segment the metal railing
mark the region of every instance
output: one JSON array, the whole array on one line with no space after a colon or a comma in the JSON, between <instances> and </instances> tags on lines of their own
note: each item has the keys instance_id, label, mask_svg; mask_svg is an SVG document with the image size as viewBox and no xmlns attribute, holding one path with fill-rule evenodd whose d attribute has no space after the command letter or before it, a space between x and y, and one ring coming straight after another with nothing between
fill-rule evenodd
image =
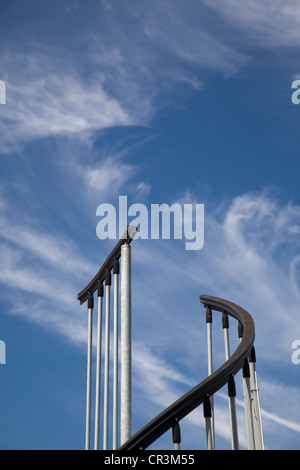
<instances>
[{"instance_id":1,"label":"metal railing","mask_svg":"<svg viewBox=\"0 0 300 470\"><path fill-rule=\"evenodd\" d=\"M111 287L113 291L113 406L112 445L113 449L117 449L119 445L119 429L121 444L127 441L131 435L131 343L131 249L130 244L136 233L136 227L128 226L122 237L92 280L77 296L81 304L87 301L88 313L87 379L86 408L86 436L85 449L89 450L91 446L91 400L93 323L94 293L97 292L98 302L97 354L96 371L95 416L94 449L99 450L100 426L100 411L102 351L102 321L103 301L105 297L105 324L104 347L104 373L103 396L103 418L102 422L103 440L103 450L107 450L109 445L109 406L110 376L109 372L110 362L110 354L111 318L110 314L111 294ZM119 355L119 329L120 329L121 346L120 357L120 372L118 359ZM119 296L120 297L120 309L121 323L119 328ZM119 274L121 277L120 296L119 295ZM120 404L119 402L119 371L120 376ZM113 286L111 274L113 272ZM120 258L121 260L121 273L120 270Z\"/></svg>"},{"instance_id":2,"label":"metal railing","mask_svg":"<svg viewBox=\"0 0 300 470\"><path fill-rule=\"evenodd\" d=\"M106 312L105 339L105 356L103 422L103 451L108 449L109 356L110 294L111 279L110 272L113 271L114 279L114 337L113 405L113 449L136 451L146 449L169 430L172 430L172 437L175 450L180 450L181 436L180 421L202 404L205 422L207 450L215 450L215 427L214 394L227 384L230 422L231 446L233 450L239 449L239 435L236 406L236 390L235 375L242 370L243 390L248 449L261 451L264 447L256 370L256 361L254 345L255 327L251 315L241 307L227 300L205 295L199 297L206 310L208 369L208 377L177 400L153 419L135 434L131 437L131 269L130 244L136 233L135 227L128 227L126 231L97 274L84 290L77 295L81 303L88 301L88 344L87 367L86 441L86 449L90 449L91 377L93 296L94 291L98 291L98 319L95 414L95 449L99 449L100 378L101 374L101 339L103 284L105 282ZM225 361L217 370L213 371L213 350L212 331L213 311L221 312L224 337ZM121 368L120 391L120 447L118 443L118 416L119 412L118 395L118 334L119 258L121 258L121 349L120 360ZM229 340L229 317L237 320L239 345L231 355Z\"/></svg>"},{"instance_id":3,"label":"metal railing","mask_svg":"<svg viewBox=\"0 0 300 470\"><path fill-rule=\"evenodd\" d=\"M213 395L225 385L228 384L228 392L230 411L232 449L238 449L239 445L235 403L235 397L236 393L234 376L242 369L245 394L245 404L248 444L248 449L264 449L263 439L255 365L255 354L254 347L255 329L253 320L250 314L238 305L223 299L202 295L200 300L206 308L207 337L208 349L208 377L176 401L145 426L121 446L120 450L142 450L148 447L168 430L172 429L174 448L178 449L180 445L180 421L200 405L203 404L203 412L206 426L207 446L209 450L215 449L215 443ZM213 373L212 369L212 342L211 327L213 310L222 312L225 343L226 362ZM228 335L228 317L232 317L238 320L240 344L231 356L229 352ZM251 389L248 383L251 382Z\"/></svg>"}]
</instances>

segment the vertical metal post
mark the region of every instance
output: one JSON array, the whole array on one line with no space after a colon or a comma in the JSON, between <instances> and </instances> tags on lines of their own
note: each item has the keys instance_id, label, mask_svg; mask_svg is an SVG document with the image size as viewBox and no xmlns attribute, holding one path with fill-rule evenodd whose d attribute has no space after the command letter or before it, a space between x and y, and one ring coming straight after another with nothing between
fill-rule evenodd
<instances>
[{"instance_id":1,"label":"vertical metal post","mask_svg":"<svg viewBox=\"0 0 300 470\"><path fill-rule=\"evenodd\" d=\"M99 444L100 410L100 401L101 379L101 365L102 333L102 313L103 289L103 285L99 280L98 284L98 288L97 292L98 298L98 313L97 346L97 352L96 375L96 386L95 409L95 426L94 447L95 451L99 449Z\"/></svg>"},{"instance_id":2,"label":"vertical metal post","mask_svg":"<svg viewBox=\"0 0 300 470\"><path fill-rule=\"evenodd\" d=\"M120 429L121 435L121 445L127 441L131 436L131 410L132 406L131 399L131 248L129 244L123 244L121 248L121 389L120 393L121 417Z\"/></svg>"},{"instance_id":3,"label":"vertical metal post","mask_svg":"<svg viewBox=\"0 0 300 470\"><path fill-rule=\"evenodd\" d=\"M86 407L86 436L85 449L90 451L90 432L91 410L91 380L92 358L92 333L93 311L94 304L93 297L91 293L89 293L88 300L88 338L87 361L87 384Z\"/></svg>"},{"instance_id":4,"label":"vertical metal post","mask_svg":"<svg viewBox=\"0 0 300 470\"><path fill-rule=\"evenodd\" d=\"M208 450L214 450L213 434L212 423L212 416L211 401L208 395L206 395L204 399L203 406L203 411L205 420L206 428L207 449Z\"/></svg>"},{"instance_id":5,"label":"vertical metal post","mask_svg":"<svg viewBox=\"0 0 300 470\"><path fill-rule=\"evenodd\" d=\"M247 436L248 446L248 450L255 450L254 433L253 426L252 411L251 396L249 379L250 375L249 364L246 358L244 364L242 371L243 379L243 389L244 401L246 424ZM240 321L238 324L238 336L241 342L243 335L243 327Z\"/></svg>"},{"instance_id":6,"label":"vertical metal post","mask_svg":"<svg viewBox=\"0 0 300 470\"><path fill-rule=\"evenodd\" d=\"M111 276L110 272L106 270L105 279L105 299L106 303L105 336L105 354L104 387L104 406L103 429L103 450L108 450L108 427L109 405L109 363L110 341L110 296Z\"/></svg>"},{"instance_id":7,"label":"vertical metal post","mask_svg":"<svg viewBox=\"0 0 300 470\"><path fill-rule=\"evenodd\" d=\"M249 379L250 377L249 364L247 359L245 359L243 370L243 379L244 401L245 408L246 424L247 430L248 450L255 450L254 432L253 425L252 405L251 400L250 383Z\"/></svg>"},{"instance_id":8,"label":"vertical metal post","mask_svg":"<svg viewBox=\"0 0 300 470\"><path fill-rule=\"evenodd\" d=\"M118 287L119 267L119 261L115 260L113 265L114 287L114 356L113 385L113 450L116 450L118 447L118 386L118 325L118 299L119 291Z\"/></svg>"},{"instance_id":9,"label":"vertical metal post","mask_svg":"<svg viewBox=\"0 0 300 470\"><path fill-rule=\"evenodd\" d=\"M207 335L207 339L208 361L208 375L211 375L213 372L213 363L212 342L212 312L210 308L211 307L206 307L206 313ZM213 396L210 397L211 407L211 428L212 444L214 450L215 444L214 420L214 401Z\"/></svg>"},{"instance_id":10,"label":"vertical metal post","mask_svg":"<svg viewBox=\"0 0 300 470\"><path fill-rule=\"evenodd\" d=\"M230 376L228 383L228 395L229 403L230 417L231 435L232 449L235 450L239 450L238 424L237 424L236 401L236 390L234 378L233 376Z\"/></svg>"},{"instance_id":11,"label":"vertical metal post","mask_svg":"<svg viewBox=\"0 0 300 470\"><path fill-rule=\"evenodd\" d=\"M174 449L175 451L180 450L181 437L180 426L178 421L176 417L175 423L172 428L172 438L174 446Z\"/></svg>"},{"instance_id":12,"label":"vertical metal post","mask_svg":"<svg viewBox=\"0 0 300 470\"><path fill-rule=\"evenodd\" d=\"M223 311L222 318L222 325L224 333L224 339L225 353L225 357L226 361L229 359L230 355L229 336L228 332L229 326L229 321L228 316L225 311L224 313Z\"/></svg>"},{"instance_id":13,"label":"vertical metal post","mask_svg":"<svg viewBox=\"0 0 300 470\"><path fill-rule=\"evenodd\" d=\"M239 450L238 429L237 423L236 404L236 391L235 384L233 376L231 376L228 383L228 392L229 408L230 420L231 436L232 450ZM228 335L229 323L228 315L223 311L222 318L222 325L224 333L225 356L226 362L230 357L229 334Z\"/></svg>"},{"instance_id":14,"label":"vertical metal post","mask_svg":"<svg viewBox=\"0 0 300 470\"><path fill-rule=\"evenodd\" d=\"M252 405L254 430L255 446L256 450L264 450L264 444L262 426L260 406L257 380L256 369L255 362L256 364L256 358L255 349L253 345L249 358L250 376L250 382L252 399Z\"/></svg>"}]
</instances>

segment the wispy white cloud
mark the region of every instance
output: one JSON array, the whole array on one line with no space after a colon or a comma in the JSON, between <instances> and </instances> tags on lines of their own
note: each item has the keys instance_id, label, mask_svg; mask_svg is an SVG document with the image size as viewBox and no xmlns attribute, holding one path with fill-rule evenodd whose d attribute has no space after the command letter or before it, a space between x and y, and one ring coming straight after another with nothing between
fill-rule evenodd
<instances>
[{"instance_id":1,"label":"wispy white cloud","mask_svg":"<svg viewBox=\"0 0 300 470\"><path fill-rule=\"evenodd\" d=\"M299 247L299 237L292 229L299 224L300 211L298 206L288 203L284 204L279 202L270 192L247 194L235 199L227 211L221 224L217 224L215 228L220 231L217 244L214 234L211 241L215 240L218 258L210 265L214 270L218 265L226 279L226 287L219 285L219 291L236 298L248 308L254 317L261 335L261 346L263 354L268 355L268 351L274 353L270 343L276 338L278 352L275 357L283 359L282 353L289 347L292 336L299 332L296 317L300 296L299 285L293 281L292 270ZM289 356L284 358L289 361Z\"/></svg>"},{"instance_id":2,"label":"wispy white cloud","mask_svg":"<svg viewBox=\"0 0 300 470\"><path fill-rule=\"evenodd\" d=\"M20 292L25 292L29 294L33 294L45 298L50 298L55 297L58 304L65 305L69 305L72 297L72 290L70 285L67 281L63 284L58 278L53 277L49 278L49 271L41 268L39 269L24 265L22 253L2 243L0 254L1 264L0 281L8 289L7 298L16 288Z\"/></svg>"},{"instance_id":3,"label":"wispy white cloud","mask_svg":"<svg viewBox=\"0 0 300 470\"><path fill-rule=\"evenodd\" d=\"M195 92L203 90L206 70L220 72L226 76L231 76L250 62L246 46L250 38L258 47L285 45L294 47L299 41L300 6L293 0L288 1L246 2L241 6L237 0L227 0L223 2L188 2L188 8L179 2L134 2L130 5L107 8L105 4L99 2L98 9L88 10L89 28L82 29L84 49L80 51L70 50L67 56L64 50L45 43L28 40L27 44L17 45L12 41L3 53L1 62L7 89L7 104L1 107L1 143L0 152L4 153L19 149L30 140L59 135L87 136L97 130L118 126L148 125L161 107L172 105L168 95L180 82L190 86ZM229 33L224 24L224 18L242 30L244 41L237 41L234 32ZM220 13L218 20L222 25L221 32L208 26L215 10ZM80 67L76 56L79 52L82 59Z\"/></svg>"},{"instance_id":4,"label":"wispy white cloud","mask_svg":"<svg viewBox=\"0 0 300 470\"><path fill-rule=\"evenodd\" d=\"M29 36L26 44L15 44L12 39L2 56L2 66L7 87L7 105L0 108L1 126L1 143L0 152L4 153L21 149L23 145L31 140L52 136L69 135L85 138L95 131L117 126L149 125L159 109L172 103L168 96L178 84L184 83L196 92L202 90L203 83L201 70L213 70L228 76L237 71L247 63L247 56L207 29L203 6L190 1L190 9L178 3L146 2L142 5L137 2L124 7L119 3L117 7L108 8L100 1L97 9L87 9L88 27L83 20L82 29L84 50L69 50L67 55L63 48L52 46L46 42L36 42ZM78 35L78 31L72 33L75 39Z\"/></svg>"},{"instance_id":5,"label":"wispy white cloud","mask_svg":"<svg viewBox=\"0 0 300 470\"><path fill-rule=\"evenodd\" d=\"M242 4L236 0L226 0L223 2L204 0L207 6L216 10L232 24L235 24L252 43L259 44L260 47L273 47L280 46L297 47L299 44L299 38L300 12L299 3L295 0L268 0L263 2L247 0Z\"/></svg>"},{"instance_id":6,"label":"wispy white cloud","mask_svg":"<svg viewBox=\"0 0 300 470\"><path fill-rule=\"evenodd\" d=\"M188 64L210 70L220 71L226 75L230 75L247 63L247 56L233 47L226 41L221 41L215 33L208 30L206 23L207 19L207 12L200 3L193 2L189 2L188 6L180 3L157 2L156 4L149 7L149 14L145 20L145 25L144 29L146 36L157 45L162 53L167 51L169 55L174 57L186 65ZM188 79L188 70L185 68L186 78L184 80Z\"/></svg>"},{"instance_id":7,"label":"wispy white cloud","mask_svg":"<svg viewBox=\"0 0 300 470\"><path fill-rule=\"evenodd\" d=\"M91 190L94 195L96 194L100 197L105 195L110 194L110 197L119 195L125 184L129 182L137 171L137 168L122 161L118 158L107 157L97 164L84 169L83 172L87 187Z\"/></svg>"},{"instance_id":8,"label":"wispy white cloud","mask_svg":"<svg viewBox=\"0 0 300 470\"><path fill-rule=\"evenodd\" d=\"M2 214L0 216L0 237L7 242L11 243L19 250L26 254L30 254L33 264L35 258L41 261L51 267L57 268L67 273L71 272L73 276L85 274L86 275L91 272L92 265L85 260L77 250L72 240L59 234L51 235L40 230L31 228L27 225L19 225L10 221Z\"/></svg>"},{"instance_id":9,"label":"wispy white cloud","mask_svg":"<svg viewBox=\"0 0 300 470\"><path fill-rule=\"evenodd\" d=\"M169 363L155 354L141 341L137 341L134 345L133 350L134 366L134 370L138 377L137 383L144 393L149 395L151 397L151 401L155 401L162 406L166 406L172 402L169 400L175 400L176 396L176 392L172 391L172 385L168 388L166 387L167 383L172 383L183 384L186 386L193 386L194 384L192 380L177 370Z\"/></svg>"},{"instance_id":10,"label":"wispy white cloud","mask_svg":"<svg viewBox=\"0 0 300 470\"><path fill-rule=\"evenodd\" d=\"M7 105L1 107L1 146L0 151L3 153L22 148L24 144L31 140L44 137L64 135L83 135L86 139L86 133L92 131L120 125L132 125L134 120L114 97L108 94L104 89L100 80L92 77L84 79L80 71L73 68L72 63L61 63L61 57L45 56L35 53L23 55L19 52L8 52L3 56L2 65L6 69Z\"/></svg>"},{"instance_id":11,"label":"wispy white cloud","mask_svg":"<svg viewBox=\"0 0 300 470\"><path fill-rule=\"evenodd\" d=\"M80 290L81 286L98 267L94 262L88 262L72 239L57 232L47 233L33 217L22 222L16 217L17 211L2 197L2 206L0 212L0 261L1 265L0 278L2 297L7 303L6 313L16 315L57 333L66 339L79 345L84 344L86 336L86 325L78 307L76 292Z\"/></svg>"}]
</instances>

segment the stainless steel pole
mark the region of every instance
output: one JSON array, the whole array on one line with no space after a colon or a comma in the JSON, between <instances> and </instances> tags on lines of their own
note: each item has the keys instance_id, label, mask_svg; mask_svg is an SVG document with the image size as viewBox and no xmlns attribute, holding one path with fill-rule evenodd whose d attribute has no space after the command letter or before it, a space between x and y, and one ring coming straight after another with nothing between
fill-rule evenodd
<instances>
[{"instance_id":1,"label":"stainless steel pole","mask_svg":"<svg viewBox=\"0 0 300 470\"><path fill-rule=\"evenodd\" d=\"M238 427L237 423L236 402L236 393L235 384L233 376L231 376L228 383L228 392L229 408L230 420L231 436L232 450L239 450ZM222 318L222 323L224 334L225 356L226 362L230 357L229 332L228 333L229 327L229 322L228 315L223 311Z\"/></svg>"},{"instance_id":2,"label":"stainless steel pole","mask_svg":"<svg viewBox=\"0 0 300 470\"><path fill-rule=\"evenodd\" d=\"M249 378L250 378L249 364L246 358L243 368L243 384L244 398L245 412L247 432L248 450L255 450L254 430L253 425L252 403L251 402L250 382Z\"/></svg>"},{"instance_id":3,"label":"stainless steel pole","mask_svg":"<svg viewBox=\"0 0 300 470\"><path fill-rule=\"evenodd\" d=\"M223 311L222 318L222 325L224 333L224 339L225 353L225 357L226 361L229 359L230 355L229 336L228 332L229 328L229 322L228 315L224 312Z\"/></svg>"},{"instance_id":4,"label":"stainless steel pole","mask_svg":"<svg viewBox=\"0 0 300 470\"><path fill-rule=\"evenodd\" d=\"M206 309L206 313L207 335L207 340L208 362L208 375L211 375L213 372L213 368L212 335L212 312L209 306ZM211 430L210 430L212 442L213 450L215 447L215 442L214 419L214 400L213 396L210 397L211 407L211 427L210 425Z\"/></svg>"},{"instance_id":5,"label":"stainless steel pole","mask_svg":"<svg viewBox=\"0 0 300 470\"><path fill-rule=\"evenodd\" d=\"M93 312L93 296L89 293L88 302L88 338L87 361L87 384L86 407L86 434L85 449L90 451L90 434L91 412L91 380L92 358L92 334Z\"/></svg>"},{"instance_id":6,"label":"stainless steel pole","mask_svg":"<svg viewBox=\"0 0 300 470\"><path fill-rule=\"evenodd\" d=\"M103 292L103 285L99 280L98 287L98 319L97 342L97 353L96 376L96 386L95 409L95 426L94 447L95 451L99 449L99 439L100 417L100 402L101 380L101 360L102 338L102 314Z\"/></svg>"},{"instance_id":7,"label":"stainless steel pole","mask_svg":"<svg viewBox=\"0 0 300 470\"><path fill-rule=\"evenodd\" d=\"M236 390L234 378L232 375L229 379L228 384L228 397L229 401L230 419L231 433L231 437L232 449L235 450L239 450L238 424L237 422L236 401Z\"/></svg>"},{"instance_id":8,"label":"stainless steel pole","mask_svg":"<svg viewBox=\"0 0 300 470\"><path fill-rule=\"evenodd\" d=\"M243 381L243 389L244 401L245 413L247 436L248 450L255 450L254 432L253 428L252 409L251 396L249 379L250 375L249 364L247 359L245 359L244 365L242 369ZM243 326L239 321L238 326L238 335L241 343L243 335Z\"/></svg>"},{"instance_id":9,"label":"stainless steel pole","mask_svg":"<svg viewBox=\"0 0 300 470\"><path fill-rule=\"evenodd\" d=\"M119 290L118 286L119 270L119 261L115 260L113 267L114 285L114 359L113 382L113 450L116 450L118 447L118 392L118 332L119 328L118 323L118 304Z\"/></svg>"},{"instance_id":10,"label":"stainless steel pole","mask_svg":"<svg viewBox=\"0 0 300 470\"><path fill-rule=\"evenodd\" d=\"M213 434L212 423L212 415L211 402L210 398L207 394L204 399L203 406L203 411L205 420L206 428L207 449L208 450L214 450Z\"/></svg>"},{"instance_id":11,"label":"stainless steel pole","mask_svg":"<svg viewBox=\"0 0 300 470\"><path fill-rule=\"evenodd\" d=\"M103 450L108 450L108 431L109 403L109 363L110 341L110 297L111 275L107 270L105 277L105 299L106 303L105 336L105 364L104 377L104 405L103 428Z\"/></svg>"},{"instance_id":12,"label":"stainless steel pole","mask_svg":"<svg viewBox=\"0 0 300 470\"><path fill-rule=\"evenodd\" d=\"M124 244L121 248L121 388L120 392L121 418L120 428L121 436L121 445L127 441L131 436L132 403L131 402L131 348L131 248L129 244Z\"/></svg>"},{"instance_id":13,"label":"stainless steel pole","mask_svg":"<svg viewBox=\"0 0 300 470\"><path fill-rule=\"evenodd\" d=\"M255 448L258 450L264 450L264 443L262 427L261 415L259 397L257 378L256 369L255 362L256 364L256 357L254 345L249 356L250 378L251 393L253 400L252 399L253 408L252 406L253 414L254 433L255 443Z\"/></svg>"}]
</instances>

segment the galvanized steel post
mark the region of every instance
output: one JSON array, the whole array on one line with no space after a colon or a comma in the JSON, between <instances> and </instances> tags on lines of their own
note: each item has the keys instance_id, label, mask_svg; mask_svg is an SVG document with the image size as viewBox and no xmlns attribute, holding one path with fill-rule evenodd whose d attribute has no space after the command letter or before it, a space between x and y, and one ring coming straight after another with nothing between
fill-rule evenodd
<instances>
[{"instance_id":1,"label":"galvanized steel post","mask_svg":"<svg viewBox=\"0 0 300 470\"><path fill-rule=\"evenodd\" d=\"M125 443L131 436L132 416L131 377L132 360L131 357L131 248L129 244L126 243L121 246L121 362L121 381L120 404L121 408L120 425L120 433L121 445Z\"/></svg>"},{"instance_id":2,"label":"galvanized steel post","mask_svg":"<svg viewBox=\"0 0 300 470\"><path fill-rule=\"evenodd\" d=\"M88 450L90 449L90 432L91 410L91 380L92 358L92 333L93 311L93 298L92 294L89 294L88 301L88 339L87 362L87 383L86 406L86 436L85 449Z\"/></svg>"}]
</instances>

